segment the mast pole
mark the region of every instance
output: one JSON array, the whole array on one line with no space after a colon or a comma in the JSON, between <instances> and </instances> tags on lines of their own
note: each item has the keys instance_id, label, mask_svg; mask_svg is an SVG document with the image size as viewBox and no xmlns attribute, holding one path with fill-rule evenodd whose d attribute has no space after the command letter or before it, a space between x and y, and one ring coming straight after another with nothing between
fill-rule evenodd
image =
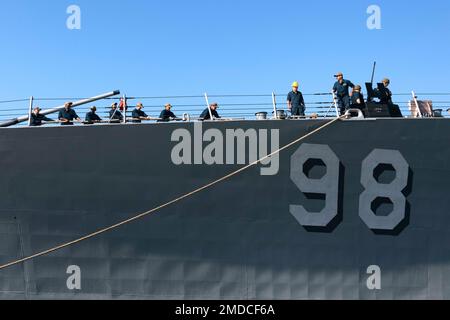
<instances>
[{"instance_id":1,"label":"mast pole","mask_svg":"<svg viewBox=\"0 0 450 320\"><path fill-rule=\"evenodd\" d=\"M29 105L28 122L28 126L31 126L31 119L33 108L34 97L32 95L30 98Z\"/></svg>"},{"instance_id":2,"label":"mast pole","mask_svg":"<svg viewBox=\"0 0 450 320\"><path fill-rule=\"evenodd\" d=\"M373 67L372 75L371 80L372 88L373 86L374 76L375 74L377 62L375 60Z\"/></svg>"},{"instance_id":3,"label":"mast pole","mask_svg":"<svg viewBox=\"0 0 450 320\"><path fill-rule=\"evenodd\" d=\"M337 118L341 117L340 116L340 111L338 107L336 94L335 93L333 90L332 92L334 104L335 109Z\"/></svg>"},{"instance_id":4,"label":"mast pole","mask_svg":"<svg viewBox=\"0 0 450 320\"><path fill-rule=\"evenodd\" d=\"M126 124L127 122L127 97L125 93L123 96L124 109L123 112L124 112L123 115L123 123Z\"/></svg>"},{"instance_id":5,"label":"mast pole","mask_svg":"<svg viewBox=\"0 0 450 320\"><path fill-rule=\"evenodd\" d=\"M205 93L205 98L208 109L209 110L210 118L213 121L214 120L210 104L209 105L209 100L208 95L209 94Z\"/></svg>"},{"instance_id":6,"label":"mast pole","mask_svg":"<svg viewBox=\"0 0 450 320\"><path fill-rule=\"evenodd\" d=\"M277 108L276 97L275 92L272 92L272 100L274 111L274 118L277 119L278 119Z\"/></svg>"},{"instance_id":7,"label":"mast pole","mask_svg":"<svg viewBox=\"0 0 450 320\"><path fill-rule=\"evenodd\" d=\"M416 105L418 114L420 118L423 118L423 115L420 109L419 103L418 102L417 97L414 90L413 92L412 90L412 93L413 99Z\"/></svg>"}]
</instances>

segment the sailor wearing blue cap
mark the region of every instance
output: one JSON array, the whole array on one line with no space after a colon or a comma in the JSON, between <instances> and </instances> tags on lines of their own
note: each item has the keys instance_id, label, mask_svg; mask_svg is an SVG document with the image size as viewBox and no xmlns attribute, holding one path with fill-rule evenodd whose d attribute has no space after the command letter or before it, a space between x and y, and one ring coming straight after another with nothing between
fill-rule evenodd
<instances>
[{"instance_id":1,"label":"sailor wearing blue cap","mask_svg":"<svg viewBox=\"0 0 450 320\"><path fill-rule=\"evenodd\" d=\"M355 87L355 86L351 81L343 79L343 74L344 73L340 72L335 75L335 78L337 78L337 82L334 84L333 91L336 95L337 99L337 103L340 110L341 115L345 114L346 110L350 109L350 103L351 105L350 98L349 89Z\"/></svg>"}]
</instances>

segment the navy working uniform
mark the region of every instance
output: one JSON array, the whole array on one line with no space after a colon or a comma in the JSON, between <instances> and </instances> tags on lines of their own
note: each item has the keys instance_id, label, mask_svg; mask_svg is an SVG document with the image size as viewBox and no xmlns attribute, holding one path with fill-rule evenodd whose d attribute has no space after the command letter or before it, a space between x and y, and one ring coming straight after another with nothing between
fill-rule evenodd
<instances>
[{"instance_id":1,"label":"navy working uniform","mask_svg":"<svg viewBox=\"0 0 450 320\"><path fill-rule=\"evenodd\" d=\"M139 119L142 117L147 118L148 116L144 111L136 109L134 109L132 113L132 118L135 119L131 122L136 123L140 123L143 122Z\"/></svg>"},{"instance_id":2,"label":"navy working uniform","mask_svg":"<svg viewBox=\"0 0 450 320\"><path fill-rule=\"evenodd\" d=\"M385 89L386 91L387 99L389 104L393 104L392 95L393 95L391 90L390 89L386 87Z\"/></svg>"},{"instance_id":3,"label":"navy working uniform","mask_svg":"<svg viewBox=\"0 0 450 320\"><path fill-rule=\"evenodd\" d=\"M353 92L353 94L351 98L351 102L352 102L351 108L359 109L363 112L366 106L365 104L364 95L360 92Z\"/></svg>"},{"instance_id":4,"label":"navy working uniform","mask_svg":"<svg viewBox=\"0 0 450 320\"><path fill-rule=\"evenodd\" d=\"M85 119L87 123L91 123L91 124L95 122L96 121L101 121L102 119L93 111L86 113L86 119Z\"/></svg>"},{"instance_id":5,"label":"navy working uniform","mask_svg":"<svg viewBox=\"0 0 450 320\"><path fill-rule=\"evenodd\" d=\"M43 121L48 122L53 122L53 120L41 114L37 114L37 115L34 113L31 114L31 119L30 126L41 126Z\"/></svg>"},{"instance_id":6,"label":"navy working uniform","mask_svg":"<svg viewBox=\"0 0 450 320\"><path fill-rule=\"evenodd\" d=\"M59 112L58 120L59 119L64 119L69 120L69 122L61 123L63 125L73 125L73 123L72 121L79 118L79 117L73 109L64 109Z\"/></svg>"},{"instance_id":7,"label":"navy working uniform","mask_svg":"<svg viewBox=\"0 0 450 320\"><path fill-rule=\"evenodd\" d=\"M110 109L109 117L110 115L110 120L116 120L123 121L123 117L122 113L118 110L116 109L112 109L111 111Z\"/></svg>"},{"instance_id":8,"label":"navy working uniform","mask_svg":"<svg viewBox=\"0 0 450 320\"><path fill-rule=\"evenodd\" d=\"M377 94L381 102L380 103L393 105L392 96L393 95L391 91L388 87L390 85L390 81L388 78L384 78L382 81L383 88L381 88L385 90L381 90L377 89Z\"/></svg>"},{"instance_id":9,"label":"navy working uniform","mask_svg":"<svg viewBox=\"0 0 450 320\"><path fill-rule=\"evenodd\" d=\"M159 122L169 122L171 118L176 118L176 116L172 111L165 109L161 112L161 113L159 118L162 119L157 121Z\"/></svg>"},{"instance_id":10,"label":"navy working uniform","mask_svg":"<svg viewBox=\"0 0 450 320\"><path fill-rule=\"evenodd\" d=\"M384 94L377 89L376 91L379 98L381 102L382 103L389 104L393 104L392 97L392 93L390 89L386 87L384 89Z\"/></svg>"},{"instance_id":11,"label":"navy working uniform","mask_svg":"<svg viewBox=\"0 0 450 320\"><path fill-rule=\"evenodd\" d=\"M349 88L354 88L355 86L351 81L347 80L343 80L342 83L338 81L334 84L333 90L335 93L337 97L337 103L341 113L341 115L345 114L346 113L344 112L350 108L350 103Z\"/></svg>"},{"instance_id":12,"label":"navy working uniform","mask_svg":"<svg viewBox=\"0 0 450 320\"><path fill-rule=\"evenodd\" d=\"M287 99L291 104L292 109L291 110L292 116L305 116L305 104L303 96L301 92L299 91L295 92L291 91L288 95Z\"/></svg>"},{"instance_id":13,"label":"navy working uniform","mask_svg":"<svg viewBox=\"0 0 450 320\"><path fill-rule=\"evenodd\" d=\"M210 113L210 109L208 108L206 108L199 117L203 119L204 120L211 120ZM211 108L211 112L214 118L220 118L219 114L218 114L217 110L212 110Z\"/></svg>"}]
</instances>

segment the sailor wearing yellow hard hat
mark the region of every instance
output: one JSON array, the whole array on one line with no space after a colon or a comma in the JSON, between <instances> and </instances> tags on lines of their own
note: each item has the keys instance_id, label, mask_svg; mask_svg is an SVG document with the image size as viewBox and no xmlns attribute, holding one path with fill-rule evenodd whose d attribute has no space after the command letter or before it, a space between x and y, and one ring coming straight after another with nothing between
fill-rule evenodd
<instances>
[{"instance_id":1,"label":"sailor wearing yellow hard hat","mask_svg":"<svg viewBox=\"0 0 450 320\"><path fill-rule=\"evenodd\" d=\"M294 81L292 85L292 90L288 95L287 100L288 108L291 112L292 116L305 116L305 104L304 99L302 94L299 90L299 85L298 81Z\"/></svg>"}]
</instances>

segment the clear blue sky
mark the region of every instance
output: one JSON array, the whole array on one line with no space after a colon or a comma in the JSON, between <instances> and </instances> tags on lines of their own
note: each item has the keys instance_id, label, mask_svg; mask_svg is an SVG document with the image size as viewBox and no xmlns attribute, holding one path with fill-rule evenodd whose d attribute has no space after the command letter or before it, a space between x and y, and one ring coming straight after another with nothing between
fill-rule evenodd
<instances>
[{"instance_id":1,"label":"clear blue sky","mask_svg":"<svg viewBox=\"0 0 450 320\"><path fill-rule=\"evenodd\" d=\"M439 0L417 1L395 0L303 1L206 0L184 1L136 0L123 1L111 0L9 0L2 1L0 13L1 62L0 100L33 96L44 97L89 96L119 88L129 95L194 95L206 92L212 94L289 92L292 80L299 80L305 93L329 91L334 81L332 74L342 70L350 80L361 84L370 79L373 60L378 62L377 80L388 75L392 80L392 89L397 92L408 92L412 89L422 92L450 92L450 2ZM370 30L366 27L367 7L373 3L382 8L382 30ZM67 7L72 4L80 6L82 14L82 30L66 29Z\"/></svg>"}]
</instances>

